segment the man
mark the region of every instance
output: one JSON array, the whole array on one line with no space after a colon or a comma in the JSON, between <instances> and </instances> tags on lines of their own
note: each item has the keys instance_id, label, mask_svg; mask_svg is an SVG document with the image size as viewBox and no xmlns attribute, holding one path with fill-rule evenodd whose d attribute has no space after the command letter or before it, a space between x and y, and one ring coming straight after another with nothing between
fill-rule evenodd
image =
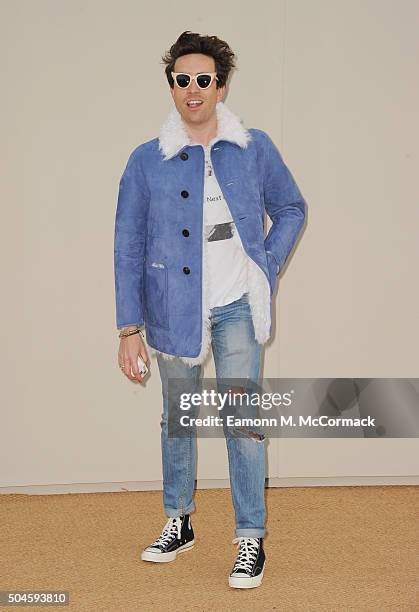
<instances>
[{"instance_id":1,"label":"man","mask_svg":"<svg viewBox=\"0 0 419 612\"><path fill-rule=\"evenodd\" d=\"M277 279L298 237L305 219L305 201L273 142L264 131L247 128L222 102L235 57L226 41L185 31L162 59L175 107L161 128L160 136L137 147L131 155L121 179L115 225L115 277L117 325L122 334L118 356L120 367L131 381L142 382L137 363L138 355L147 363L148 355L141 330L145 326L148 348L157 358L162 385L163 405L161 428L164 509L168 519L160 535L141 555L144 561L165 562L174 560L177 554L193 548L194 538L190 515L196 509L193 500L196 460L196 440L193 434L177 438L169 435L169 381L179 379L190 389L197 388L203 364L212 346L218 381L239 377L254 382L259 381L262 346L271 335L272 297ZM235 512L238 555L229 577L230 587L250 588L261 585L265 562L263 539L266 534L264 496L265 464L264 436L249 427L226 437L232 495ZM264 210L273 221L266 240L264 234Z\"/></svg>"}]
</instances>

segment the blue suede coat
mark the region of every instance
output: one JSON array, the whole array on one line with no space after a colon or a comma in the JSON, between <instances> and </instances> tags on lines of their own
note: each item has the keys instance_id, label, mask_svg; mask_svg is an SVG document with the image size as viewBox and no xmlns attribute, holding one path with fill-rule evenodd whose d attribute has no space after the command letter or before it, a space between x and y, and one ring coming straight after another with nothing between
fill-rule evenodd
<instances>
[{"instance_id":1,"label":"blue suede coat","mask_svg":"<svg viewBox=\"0 0 419 612\"><path fill-rule=\"evenodd\" d=\"M189 141L178 111L174 109L162 128L160 136L137 147L130 156L120 182L115 224L114 259L116 303L116 321L118 329L130 325L145 325L148 345L168 356L184 356L191 364L202 362L208 348L208 311L204 294L205 242L203 223L204 177L204 147ZM244 249L249 259L249 272L252 276L251 303L257 341L265 342L271 333L272 297L278 275L283 267L305 221L306 203L278 150L268 135L262 130L244 128L238 118L221 103L217 103L218 133L211 143L211 159L214 172L229 208ZM268 235L264 237L264 217L265 209L273 222Z\"/></svg>"}]
</instances>

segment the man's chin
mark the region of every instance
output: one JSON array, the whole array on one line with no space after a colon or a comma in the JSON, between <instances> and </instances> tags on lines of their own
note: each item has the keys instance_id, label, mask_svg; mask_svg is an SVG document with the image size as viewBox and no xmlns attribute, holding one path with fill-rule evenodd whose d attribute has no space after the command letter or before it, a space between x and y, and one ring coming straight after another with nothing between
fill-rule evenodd
<instances>
[{"instance_id":1,"label":"man's chin","mask_svg":"<svg viewBox=\"0 0 419 612\"><path fill-rule=\"evenodd\" d=\"M181 116L183 120L187 123L195 124L200 123L202 123L206 121L206 117L203 116L203 114L195 112L188 112L187 110L181 112Z\"/></svg>"},{"instance_id":2,"label":"man's chin","mask_svg":"<svg viewBox=\"0 0 419 612\"><path fill-rule=\"evenodd\" d=\"M209 121L216 112L216 107L213 108L212 112L210 112L208 107L202 111L188 111L188 109L183 108L179 111L182 118L186 123L194 124L194 125L202 123L203 124Z\"/></svg>"}]
</instances>

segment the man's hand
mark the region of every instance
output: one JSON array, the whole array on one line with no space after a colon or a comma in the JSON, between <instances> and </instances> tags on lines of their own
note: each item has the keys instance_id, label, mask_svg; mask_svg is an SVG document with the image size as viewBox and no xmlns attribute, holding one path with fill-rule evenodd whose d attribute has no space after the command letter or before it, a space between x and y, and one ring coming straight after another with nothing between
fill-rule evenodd
<instances>
[{"instance_id":1,"label":"man's hand","mask_svg":"<svg viewBox=\"0 0 419 612\"><path fill-rule=\"evenodd\" d=\"M138 333L120 339L120 342L118 356L118 362L124 374L132 381L138 383L142 383L144 378L139 374L138 362L138 355L142 358L144 362L148 365L149 359L145 345L140 334ZM135 326L124 328L124 331L135 329Z\"/></svg>"}]
</instances>

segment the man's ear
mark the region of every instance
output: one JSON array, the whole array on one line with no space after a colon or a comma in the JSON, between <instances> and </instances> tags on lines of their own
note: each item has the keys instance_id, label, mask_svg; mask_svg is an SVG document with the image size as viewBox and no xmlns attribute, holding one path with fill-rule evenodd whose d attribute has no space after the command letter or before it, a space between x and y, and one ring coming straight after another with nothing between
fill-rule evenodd
<instances>
[{"instance_id":1,"label":"man's ear","mask_svg":"<svg viewBox=\"0 0 419 612\"><path fill-rule=\"evenodd\" d=\"M218 102L222 101L223 97L224 97L226 88L225 85L217 89L217 102Z\"/></svg>"}]
</instances>

